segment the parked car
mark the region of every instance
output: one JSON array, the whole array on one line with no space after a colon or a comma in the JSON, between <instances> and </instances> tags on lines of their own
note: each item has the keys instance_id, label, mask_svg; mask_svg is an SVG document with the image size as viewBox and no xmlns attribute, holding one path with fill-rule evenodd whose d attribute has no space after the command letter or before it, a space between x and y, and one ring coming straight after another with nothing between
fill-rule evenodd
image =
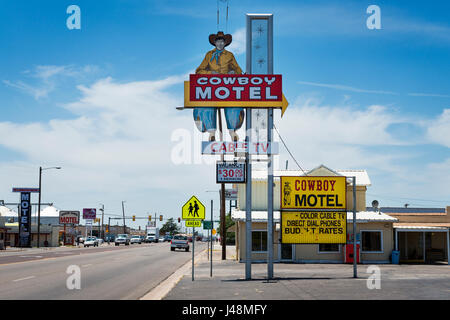
<instances>
[{"instance_id":1,"label":"parked car","mask_svg":"<svg viewBox=\"0 0 450 320\"><path fill-rule=\"evenodd\" d=\"M137 235L133 235L135 236L132 236L130 240L130 244L136 243L140 244L142 243L141 236Z\"/></svg>"},{"instance_id":2,"label":"parked car","mask_svg":"<svg viewBox=\"0 0 450 320\"><path fill-rule=\"evenodd\" d=\"M130 243L130 237L126 234L119 234L115 239L115 246L119 246L120 244L129 245Z\"/></svg>"},{"instance_id":3,"label":"parked car","mask_svg":"<svg viewBox=\"0 0 450 320\"><path fill-rule=\"evenodd\" d=\"M192 242L192 236L189 236L188 239L189 242Z\"/></svg>"},{"instance_id":4,"label":"parked car","mask_svg":"<svg viewBox=\"0 0 450 320\"><path fill-rule=\"evenodd\" d=\"M97 238L98 242L98 245L102 245L104 242L105 241L101 238Z\"/></svg>"},{"instance_id":5,"label":"parked car","mask_svg":"<svg viewBox=\"0 0 450 320\"><path fill-rule=\"evenodd\" d=\"M155 236L152 236L150 235L146 237L146 241L144 241L148 243L155 242L156 242Z\"/></svg>"},{"instance_id":6,"label":"parked car","mask_svg":"<svg viewBox=\"0 0 450 320\"><path fill-rule=\"evenodd\" d=\"M204 237L200 236L196 236L196 241L202 241L202 238Z\"/></svg>"},{"instance_id":7,"label":"parked car","mask_svg":"<svg viewBox=\"0 0 450 320\"><path fill-rule=\"evenodd\" d=\"M159 240L159 242L164 242L164 237L160 237Z\"/></svg>"},{"instance_id":8,"label":"parked car","mask_svg":"<svg viewBox=\"0 0 450 320\"><path fill-rule=\"evenodd\" d=\"M76 240L79 240L76 242L80 243L84 243L84 239L85 240L83 236L79 235L78 235Z\"/></svg>"},{"instance_id":9,"label":"parked car","mask_svg":"<svg viewBox=\"0 0 450 320\"><path fill-rule=\"evenodd\" d=\"M140 236L141 242L145 242L145 236L143 235Z\"/></svg>"},{"instance_id":10,"label":"parked car","mask_svg":"<svg viewBox=\"0 0 450 320\"><path fill-rule=\"evenodd\" d=\"M164 237L164 242L167 242L165 241L170 242L172 240L172 236L168 235L167 235L165 236Z\"/></svg>"},{"instance_id":11,"label":"parked car","mask_svg":"<svg viewBox=\"0 0 450 320\"><path fill-rule=\"evenodd\" d=\"M98 241L96 237L92 236L93 237L87 237L85 241L84 242L84 247L88 247L91 246L97 247L98 245Z\"/></svg>"},{"instance_id":12,"label":"parked car","mask_svg":"<svg viewBox=\"0 0 450 320\"><path fill-rule=\"evenodd\" d=\"M171 251L175 251L175 249L184 249L187 253L189 250L189 246L188 237L185 235L175 235L171 241Z\"/></svg>"}]
</instances>

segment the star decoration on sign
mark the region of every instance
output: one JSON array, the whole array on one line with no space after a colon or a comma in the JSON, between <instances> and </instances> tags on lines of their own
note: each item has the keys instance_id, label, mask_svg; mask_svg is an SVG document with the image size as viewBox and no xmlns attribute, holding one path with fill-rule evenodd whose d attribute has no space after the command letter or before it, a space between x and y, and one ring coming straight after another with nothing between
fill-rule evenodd
<instances>
[{"instance_id":1,"label":"star decoration on sign","mask_svg":"<svg viewBox=\"0 0 450 320\"><path fill-rule=\"evenodd\" d=\"M261 58L260 57L257 61L258 64L261 68L262 66L266 61L264 60L266 59Z\"/></svg>"},{"instance_id":2,"label":"star decoration on sign","mask_svg":"<svg viewBox=\"0 0 450 320\"><path fill-rule=\"evenodd\" d=\"M260 24L257 28L257 31L260 36L264 33L264 29Z\"/></svg>"}]
</instances>

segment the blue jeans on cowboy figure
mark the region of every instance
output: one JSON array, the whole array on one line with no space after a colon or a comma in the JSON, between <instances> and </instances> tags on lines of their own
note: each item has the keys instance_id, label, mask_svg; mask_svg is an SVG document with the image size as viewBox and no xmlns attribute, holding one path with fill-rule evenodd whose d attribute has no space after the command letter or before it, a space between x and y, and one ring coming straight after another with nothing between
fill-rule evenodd
<instances>
[{"instance_id":1,"label":"blue jeans on cowboy figure","mask_svg":"<svg viewBox=\"0 0 450 320\"><path fill-rule=\"evenodd\" d=\"M193 113L194 120L198 129L203 133L207 131L210 135L209 141L215 141L215 132L217 128L216 124L217 122L217 108L211 107L205 107L203 108L194 108ZM227 128L229 129L230 135L233 141L237 141L238 137L235 131L241 128L245 115L244 108L240 108L224 108L225 118L226 118Z\"/></svg>"}]
</instances>

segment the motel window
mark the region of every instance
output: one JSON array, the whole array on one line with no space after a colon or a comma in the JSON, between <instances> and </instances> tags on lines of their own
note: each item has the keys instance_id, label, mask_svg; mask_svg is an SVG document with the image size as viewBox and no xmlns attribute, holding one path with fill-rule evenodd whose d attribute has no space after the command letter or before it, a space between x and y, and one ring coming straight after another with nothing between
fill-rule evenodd
<instances>
[{"instance_id":1,"label":"motel window","mask_svg":"<svg viewBox=\"0 0 450 320\"><path fill-rule=\"evenodd\" d=\"M267 231L252 231L252 251L255 252L262 252L267 251Z\"/></svg>"},{"instance_id":2,"label":"motel window","mask_svg":"<svg viewBox=\"0 0 450 320\"><path fill-rule=\"evenodd\" d=\"M383 252L382 241L382 231L361 231L362 248L362 252Z\"/></svg>"},{"instance_id":3,"label":"motel window","mask_svg":"<svg viewBox=\"0 0 450 320\"><path fill-rule=\"evenodd\" d=\"M338 244L319 244L319 253L339 253L340 251L340 245Z\"/></svg>"}]
</instances>

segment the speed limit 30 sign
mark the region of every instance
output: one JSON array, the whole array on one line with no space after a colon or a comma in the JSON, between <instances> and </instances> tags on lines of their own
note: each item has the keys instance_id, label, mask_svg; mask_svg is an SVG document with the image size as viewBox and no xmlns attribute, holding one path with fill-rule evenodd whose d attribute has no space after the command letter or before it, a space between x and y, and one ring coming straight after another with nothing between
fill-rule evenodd
<instances>
[{"instance_id":1,"label":"speed limit 30 sign","mask_svg":"<svg viewBox=\"0 0 450 320\"><path fill-rule=\"evenodd\" d=\"M246 167L244 162L217 162L216 167L216 183L246 183Z\"/></svg>"}]
</instances>

